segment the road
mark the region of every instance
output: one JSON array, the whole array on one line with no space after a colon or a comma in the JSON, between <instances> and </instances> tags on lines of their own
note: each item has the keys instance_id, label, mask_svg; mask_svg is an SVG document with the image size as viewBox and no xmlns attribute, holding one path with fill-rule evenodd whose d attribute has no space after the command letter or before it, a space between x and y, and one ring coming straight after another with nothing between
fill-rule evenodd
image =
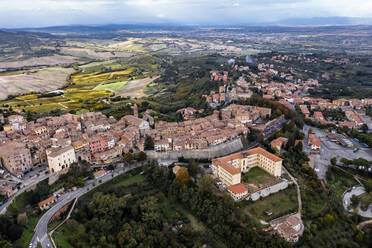
<instances>
[{"instance_id":1,"label":"road","mask_svg":"<svg viewBox=\"0 0 372 248\"><path fill-rule=\"evenodd\" d=\"M141 165L134 166L126 167L121 166L113 171L100 178L87 181L86 182L85 186L77 190L63 195L59 198L57 203L53 206L41 217L34 230L34 235L31 241L32 247L37 247L37 243L40 242L43 248L48 248L48 244L51 248L52 247L50 239L48 236L48 224L50 220L54 215L57 211L76 198L78 198L96 187L101 184L99 181L103 183L110 180L115 177Z\"/></svg>"},{"instance_id":2,"label":"road","mask_svg":"<svg viewBox=\"0 0 372 248\"><path fill-rule=\"evenodd\" d=\"M351 198L353 195L357 195L357 196L361 195L365 193L365 191L364 187L360 186L356 186L348 190L344 193L343 200L343 204L345 211L350 212L348 209L348 207L351 203ZM370 205L366 212L362 210L361 210L359 206L358 207L358 214L363 217L370 218L372 218L372 205Z\"/></svg>"},{"instance_id":3,"label":"road","mask_svg":"<svg viewBox=\"0 0 372 248\"><path fill-rule=\"evenodd\" d=\"M8 207L16 197L24 192L29 190L32 188L41 181L45 180L45 179L49 178L50 174L45 175L45 174L43 175L38 176L40 177L36 177L31 180L26 181L22 184L23 186L23 187L10 197L8 199L1 207L0 205L0 214L5 214Z\"/></svg>"},{"instance_id":4,"label":"road","mask_svg":"<svg viewBox=\"0 0 372 248\"><path fill-rule=\"evenodd\" d=\"M311 127L316 136L321 140L322 146L319 154L311 154L311 150L308 145L308 131L310 127L304 124L303 132L305 133L304 147L304 151L312 157L314 158L314 169L317 174L319 179L325 179L326 173L330 164L330 160L334 157L336 157L338 161L342 158L346 158L350 160L359 158L363 158L369 161L372 160L372 149L361 148L358 152L354 153L352 148L347 148L330 141L327 137L328 133L325 132L315 127ZM360 144L357 146L360 147Z\"/></svg>"}]
</instances>

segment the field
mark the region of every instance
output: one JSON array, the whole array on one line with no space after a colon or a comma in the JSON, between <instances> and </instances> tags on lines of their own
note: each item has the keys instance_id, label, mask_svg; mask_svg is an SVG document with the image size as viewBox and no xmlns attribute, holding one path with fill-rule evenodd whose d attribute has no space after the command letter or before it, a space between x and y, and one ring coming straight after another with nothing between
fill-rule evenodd
<instances>
[{"instance_id":1,"label":"field","mask_svg":"<svg viewBox=\"0 0 372 248\"><path fill-rule=\"evenodd\" d=\"M0 99L6 99L8 95L13 94L22 94L32 92L43 92L55 90L61 87L65 84L67 75L73 72L73 69L69 68L54 67L50 68L37 70L34 72L29 72L21 74L5 76L0 76Z\"/></svg>"},{"instance_id":2,"label":"field","mask_svg":"<svg viewBox=\"0 0 372 248\"><path fill-rule=\"evenodd\" d=\"M103 107L104 103L100 100L116 95L114 94L137 97L144 96L143 92L143 88L157 78L152 76L158 74L158 59L150 56L142 56L125 59L104 61L87 63L78 67L75 66L76 72L67 76L75 70L56 67L30 71L7 73L0 74L0 97L7 98L8 92L17 93L33 92L48 91L59 89L64 86L63 95L33 93L22 95L0 102L0 108L5 109L11 108L14 110L38 113L48 113L54 110L74 111L79 112L94 111Z\"/></svg>"},{"instance_id":3,"label":"field","mask_svg":"<svg viewBox=\"0 0 372 248\"><path fill-rule=\"evenodd\" d=\"M70 64L78 61L77 58L69 56L61 56L55 55L57 56L32 57L34 58L32 58L20 61L8 62L0 62L0 69L6 69L13 68L11 69L26 67L39 66L44 65L50 66L66 64Z\"/></svg>"},{"instance_id":4,"label":"field","mask_svg":"<svg viewBox=\"0 0 372 248\"><path fill-rule=\"evenodd\" d=\"M136 97L141 97L146 95L144 89L145 89L147 85L151 84L152 82L158 78L159 77L154 77L152 78L147 78L129 81L125 86L117 90L118 94L118 95L126 97L130 97L129 96L133 98Z\"/></svg>"},{"instance_id":5,"label":"field","mask_svg":"<svg viewBox=\"0 0 372 248\"><path fill-rule=\"evenodd\" d=\"M274 179L275 178L264 170L258 167L255 167L251 169L246 173L244 174L242 180L243 182L257 185L260 184L264 184L268 183Z\"/></svg>"},{"instance_id":6,"label":"field","mask_svg":"<svg viewBox=\"0 0 372 248\"><path fill-rule=\"evenodd\" d=\"M253 217L257 220L263 220L268 221L287 214L291 213L296 212L298 207L297 200L297 192L295 186L291 186L284 190L264 198L251 203L242 203L247 206L245 206L245 212L249 215ZM268 216L264 211L271 211L272 215Z\"/></svg>"}]
</instances>

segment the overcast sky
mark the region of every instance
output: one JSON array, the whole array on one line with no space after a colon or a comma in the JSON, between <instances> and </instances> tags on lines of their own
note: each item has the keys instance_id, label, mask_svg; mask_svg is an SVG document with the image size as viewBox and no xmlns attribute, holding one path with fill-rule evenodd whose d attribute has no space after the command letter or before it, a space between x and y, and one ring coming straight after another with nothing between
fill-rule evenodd
<instances>
[{"instance_id":1,"label":"overcast sky","mask_svg":"<svg viewBox=\"0 0 372 248\"><path fill-rule=\"evenodd\" d=\"M242 24L271 22L284 19L291 18L330 17L337 16L360 17L372 17L372 0L0 0L0 27L4 28L23 27L34 27L76 24L114 24L137 23L168 23L191 24L214 24L219 25Z\"/></svg>"}]
</instances>

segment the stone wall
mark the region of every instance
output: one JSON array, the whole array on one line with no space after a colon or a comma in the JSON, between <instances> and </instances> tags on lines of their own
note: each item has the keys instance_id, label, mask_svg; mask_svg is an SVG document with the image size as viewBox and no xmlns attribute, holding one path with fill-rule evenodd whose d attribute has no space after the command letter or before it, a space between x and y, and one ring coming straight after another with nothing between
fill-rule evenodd
<instances>
[{"instance_id":1,"label":"stone wall","mask_svg":"<svg viewBox=\"0 0 372 248\"><path fill-rule=\"evenodd\" d=\"M60 218L61 214L67 211L72 202L72 201L70 202L56 212L50 220L50 223L52 223L56 220Z\"/></svg>"},{"instance_id":2,"label":"stone wall","mask_svg":"<svg viewBox=\"0 0 372 248\"><path fill-rule=\"evenodd\" d=\"M248 199L252 199L250 200L255 201L261 198L261 197L263 198L275 193L276 193L287 188L288 186L288 182L284 181L282 181L282 182L260 190L251 194L248 198Z\"/></svg>"},{"instance_id":3,"label":"stone wall","mask_svg":"<svg viewBox=\"0 0 372 248\"><path fill-rule=\"evenodd\" d=\"M188 150L174 151L162 152L146 151L147 155L149 158L165 160L176 160L181 157L187 158L202 159L211 159L228 155L229 154L240 151L243 147L242 140L239 138L233 140L216 146L210 147L206 149L194 150Z\"/></svg>"}]
</instances>

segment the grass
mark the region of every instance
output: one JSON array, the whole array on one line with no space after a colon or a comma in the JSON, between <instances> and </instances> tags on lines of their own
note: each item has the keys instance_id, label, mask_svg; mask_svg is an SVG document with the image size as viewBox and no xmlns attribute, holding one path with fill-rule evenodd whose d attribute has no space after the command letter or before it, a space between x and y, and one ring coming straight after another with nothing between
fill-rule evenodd
<instances>
[{"instance_id":1,"label":"grass","mask_svg":"<svg viewBox=\"0 0 372 248\"><path fill-rule=\"evenodd\" d=\"M260 167L253 167L253 168L243 175L242 180L244 182L254 184L264 184L269 182L274 179L274 177Z\"/></svg>"},{"instance_id":2,"label":"grass","mask_svg":"<svg viewBox=\"0 0 372 248\"><path fill-rule=\"evenodd\" d=\"M101 84L95 87L94 90L115 90L119 89L123 87L127 84L128 81L123 81L121 82L114 83L108 84Z\"/></svg>"},{"instance_id":3,"label":"grass","mask_svg":"<svg viewBox=\"0 0 372 248\"><path fill-rule=\"evenodd\" d=\"M342 200L342 196L345 191L349 188L353 186L358 185L358 182L350 175L339 169L335 167L331 167L330 166L329 171L327 174L327 182L330 189L335 192L336 195L341 202Z\"/></svg>"},{"instance_id":4,"label":"grass","mask_svg":"<svg viewBox=\"0 0 372 248\"><path fill-rule=\"evenodd\" d=\"M253 217L258 220L262 219L268 221L287 214L298 210L297 192L295 187L292 185L287 188L287 189L274 194L259 200L255 202L250 202L248 203L242 202L242 204L247 204L244 210L247 214ZM266 215L265 211L271 211L272 215L270 216Z\"/></svg>"},{"instance_id":5,"label":"grass","mask_svg":"<svg viewBox=\"0 0 372 248\"><path fill-rule=\"evenodd\" d=\"M119 182L120 183L115 184L115 186L120 187L126 187L131 185L135 183L139 183L144 181L145 179L146 178L142 175L138 174L138 175L133 176Z\"/></svg>"}]
</instances>

